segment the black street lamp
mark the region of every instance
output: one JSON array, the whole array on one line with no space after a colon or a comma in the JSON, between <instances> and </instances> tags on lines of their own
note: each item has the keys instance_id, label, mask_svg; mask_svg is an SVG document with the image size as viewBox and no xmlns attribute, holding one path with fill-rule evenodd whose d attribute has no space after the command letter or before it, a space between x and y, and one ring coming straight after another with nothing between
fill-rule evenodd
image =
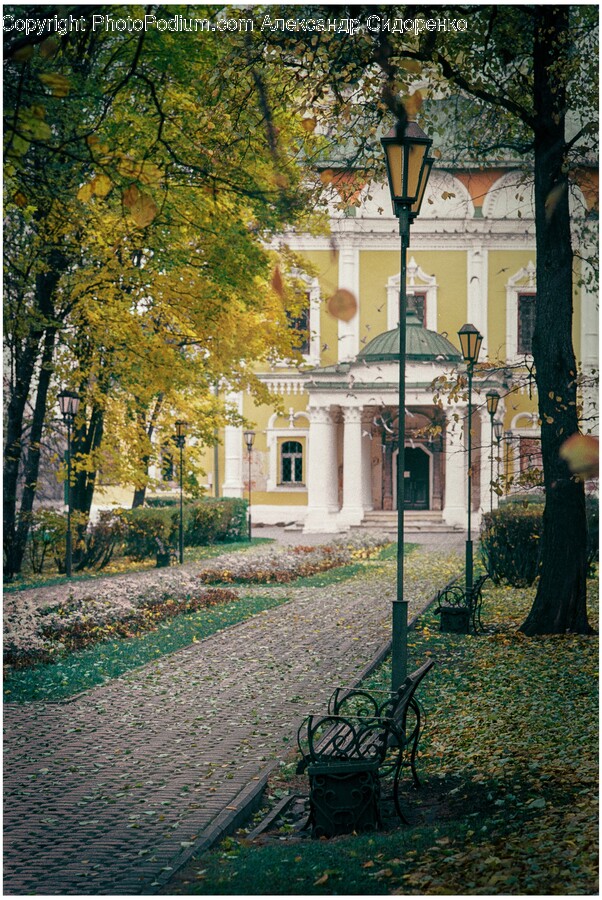
<instances>
[{"instance_id":1,"label":"black street lamp","mask_svg":"<svg viewBox=\"0 0 602 900\"><path fill-rule=\"evenodd\" d=\"M70 578L72 574L72 541L71 518L71 429L79 408L80 398L75 392L64 390L58 396L61 414L67 426L67 523L66 542L65 571L66 577Z\"/></svg>"},{"instance_id":2,"label":"black street lamp","mask_svg":"<svg viewBox=\"0 0 602 900\"><path fill-rule=\"evenodd\" d=\"M465 557L466 596L470 605L472 601L473 581L473 548L471 532L472 482L472 383L474 367L477 362L483 338L479 331L472 324L465 324L458 333L463 358L467 365L468 387L468 420L467 424L468 430L467 438L468 444L468 483L467 534Z\"/></svg>"},{"instance_id":3,"label":"black street lamp","mask_svg":"<svg viewBox=\"0 0 602 900\"><path fill-rule=\"evenodd\" d=\"M399 295L399 408L397 478L397 580L396 597L393 602L391 655L392 661L392 691L397 690L407 676L407 652L408 602L404 596L404 541L405 471L405 375L406 353L406 261L410 238L410 225L419 213L434 159L428 155L432 142L415 122L409 121L402 133L400 122L381 142L385 153L388 180L394 212L399 221L401 248Z\"/></svg>"},{"instance_id":4,"label":"black street lamp","mask_svg":"<svg viewBox=\"0 0 602 900\"><path fill-rule=\"evenodd\" d=\"M493 424L494 431L497 447L497 478L498 484L500 479L500 467L501 463L500 448L501 441L503 433L503 422L497 419Z\"/></svg>"},{"instance_id":5,"label":"black street lamp","mask_svg":"<svg viewBox=\"0 0 602 900\"><path fill-rule=\"evenodd\" d=\"M500 396L497 391L491 389L486 395L487 410L490 417L490 480L490 512L493 512L493 452L494 430L494 418L499 404Z\"/></svg>"},{"instance_id":6,"label":"black street lamp","mask_svg":"<svg viewBox=\"0 0 602 900\"><path fill-rule=\"evenodd\" d=\"M188 431L188 423L182 420L177 420L175 424L176 430L176 444L180 451L179 466L180 509L179 520L179 563L182 564L184 560L183 521L183 449L185 445Z\"/></svg>"},{"instance_id":7,"label":"black street lamp","mask_svg":"<svg viewBox=\"0 0 602 900\"><path fill-rule=\"evenodd\" d=\"M251 509L251 474L252 452L253 444L256 436L254 431L249 430L244 432L244 438L248 453L248 534L248 538L250 542L252 538Z\"/></svg>"}]
</instances>

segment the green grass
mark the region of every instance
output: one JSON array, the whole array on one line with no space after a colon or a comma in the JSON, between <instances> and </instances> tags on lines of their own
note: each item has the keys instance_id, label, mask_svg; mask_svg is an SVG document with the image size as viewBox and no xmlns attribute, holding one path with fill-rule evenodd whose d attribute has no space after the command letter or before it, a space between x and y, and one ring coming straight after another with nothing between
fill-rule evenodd
<instances>
[{"instance_id":1,"label":"green grass","mask_svg":"<svg viewBox=\"0 0 602 900\"><path fill-rule=\"evenodd\" d=\"M128 639L105 640L91 647L64 655L52 663L40 664L24 669L9 669L5 677L4 699L13 702L29 702L35 700L61 700L96 686L169 653L173 652L260 612L285 602L289 598L263 597L243 598L225 605L177 616L160 623L156 630ZM366 560L294 581L293 587L321 587L342 582L357 575L365 565L373 565L375 560ZM245 545L232 544L197 548L198 560L217 555L232 548L245 549ZM388 547L379 552L378 559L388 559ZM258 543L267 543L270 539L259 539Z\"/></svg>"},{"instance_id":2,"label":"green grass","mask_svg":"<svg viewBox=\"0 0 602 900\"><path fill-rule=\"evenodd\" d=\"M181 649L218 631L243 621L256 614L281 604L285 599L265 596L244 598L227 604L180 615L159 624L156 630L135 638L104 641L89 648L74 652L53 663L37 665L27 669L11 670L4 681L4 698L12 702L26 702L36 700L54 701L63 699L103 683L169 653Z\"/></svg>"},{"instance_id":3,"label":"green grass","mask_svg":"<svg viewBox=\"0 0 602 900\"><path fill-rule=\"evenodd\" d=\"M418 792L406 783L403 799L415 824L383 833L318 841L293 839L285 827L262 845L245 842L243 832L192 862L169 882L169 893L193 895L318 894L597 894L598 835L597 792L598 768L597 636L559 636L528 639L516 631L530 607L535 590L488 586L484 592L484 618L492 632L478 636L442 634L432 610L422 617L409 639L410 663L417 666L430 654L438 663L420 687L420 699L428 713L418 766L425 787ZM298 790L299 780L281 773L270 790ZM597 583L590 583L590 622L597 626ZM389 684L389 663L369 679L372 684ZM292 772L290 763L281 772Z\"/></svg>"},{"instance_id":4,"label":"green grass","mask_svg":"<svg viewBox=\"0 0 602 900\"><path fill-rule=\"evenodd\" d=\"M68 581L64 575L35 574L27 573L18 576L12 581L4 584L3 589L5 593L9 593L60 584L84 581L156 569L156 562L151 558L137 562L130 558L118 557L110 562L106 567L100 570L88 571L74 574ZM230 542L196 547L186 547L184 551L184 563L196 562L233 552L244 552L253 547L266 544L273 544L274 540L270 538L253 538L251 542L247 541Z\"/></svg>"}]
</instances>

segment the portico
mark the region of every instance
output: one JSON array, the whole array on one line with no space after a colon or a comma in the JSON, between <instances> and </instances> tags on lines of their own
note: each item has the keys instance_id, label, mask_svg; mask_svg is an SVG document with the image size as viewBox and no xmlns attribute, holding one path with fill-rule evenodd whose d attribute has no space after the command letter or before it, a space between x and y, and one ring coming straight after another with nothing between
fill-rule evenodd
<instances>
[{"instance_id":1,"label":"portico","mask_svg":"<svg viewBox=\"0 0 602 900\"><path fill-rule=\"evenodd\" d=\"M337 531L359 525L369 510L395 510L399 412L398 399L398 329L393 329L376 337L360 352L355 360L313 370L307 380L309 428L308 443L308 505L304 532ZM461 365L461 354L445 337L423 327L415 313L409 311L407 321L405 447L406 509L440 511L444 523L463 526L466 520L466 456L464 444L463 423L466 405L463 399L444 410L433 402L433 381ZM485 433L485 418L475 415L473 422L473 444L479 448L481 429ZM479 483L480 467L477 463L473 480ZM475 506L479 507L479 491L475 490Z\"/></svg>"}]
</instances>

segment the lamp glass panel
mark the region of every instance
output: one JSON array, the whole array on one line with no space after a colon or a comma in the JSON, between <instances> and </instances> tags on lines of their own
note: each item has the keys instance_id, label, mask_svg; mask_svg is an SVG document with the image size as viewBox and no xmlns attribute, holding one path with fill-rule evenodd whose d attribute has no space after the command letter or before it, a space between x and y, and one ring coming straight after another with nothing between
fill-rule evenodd
<instances>
[{"instance_id":1,"label":"lamp glass panel","mask_svg":"<svg viewBox=\"0 0 602 900\"><path fill-rule=\"evenodd\" d=\"M417 196L411 208L411 212L415 217L419 214L423 200L430 174L435 159L429 157L424 160L424 164Z\"/></svg>"},{"instance_id":2,"label":"lamp glass panel","mask_svg":"<svg viewBox=\"0 0 602 900\"><path fill-rule=\"evenodd\" d=\"M390 187L391 193L394 198L400 198L403 192L402 177L403 160L402 157L402 146L399 144L387 143L385 148L387 158Z\"/></svg>"},{"instance_id":3,"label":"lamp glass panel","mask_svg":"<svg viewBox=\"0 0 602 900\"><path fill-rule=\"evenodd\" d=\"M178 437L185 437L187 433L188 429L188 423L179 419L175 424L176 426L176 433Z\"/></svg>"},{"instance_id":4,"label":"lamp glass panel","mask_svg":"<svg viewBox=\"0 0 602 900\"><path fill-rule=\"evenodd\" d=\"M499 393L496 391L491 391L486 394L487 409L490 416L494 416L497 410L498 405L500 397Z\"/></svg>"},{"instance_id":5,"label":"lamp glass panel","mask_svg":"<svg viewBox=\"0 0 602 900\"><path fill-rule=\"evenodd\" d=\"M419 194L420 180L427 148L425 144L419 144L411 143L409 146L409 151L406 158L407 162L407 180L406 197L414 201Z\"/></svg>"}]
</instances>

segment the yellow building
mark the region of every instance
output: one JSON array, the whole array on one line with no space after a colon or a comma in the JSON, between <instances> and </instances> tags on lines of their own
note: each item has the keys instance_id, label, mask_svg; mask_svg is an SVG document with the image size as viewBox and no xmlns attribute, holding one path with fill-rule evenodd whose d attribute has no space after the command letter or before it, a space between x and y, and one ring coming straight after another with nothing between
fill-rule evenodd
<instances>
[{"instance_id":1,"label":"yellow building","mask_svg":"<svg viewBox=\"0 0 602 900\"><path fill-rule=\"evenodd\" d=\"M440 408L433 403L432 379L462 369L457 332L466 321L475 325L484 337L480 357L481 369L475 373L473 432L473 504L475 520L497 500L490 490L491 474L498 476L498 446L491 442L491 420L485 407L485 391L496 388L502 397L496 417L504 423L501 447L506 474L537 462L539 434L535 383L525 384L512 367L529 362L536 293L535 236L532 187L516 169L499 167L482 170L432 170L420 215L412 225L407 268L408 320L406 384L406 507L435 525L464 527L467 501L466 403L463 399ZM234 395L229 398L257 432L251 457L253 523L286 523L307 531L342 531L363 521L384 522L395 505L396 441L398 365L395 361L400 267L400 240L387 185L369 184L357 195L357 207L341 212L334 189L330 204L331 235L284 234L283 240L307 259L308 335L304 367L277 366L260 376L283 400L285 415L265 406L255 408L249 396ZM207 454L208 489L223 496L248 496L249 460L241 428L229 427L224 430L216 468L212 454ZM598 339L597 300L585 283L575 288L574 347L584 370L597 365ZM357 297L357 311L348 322L332 317L325 301L341 288ZM583 226L593 202L590 192L573 185L575 244L583 243Z\"/></svg>"}]
</instances>

